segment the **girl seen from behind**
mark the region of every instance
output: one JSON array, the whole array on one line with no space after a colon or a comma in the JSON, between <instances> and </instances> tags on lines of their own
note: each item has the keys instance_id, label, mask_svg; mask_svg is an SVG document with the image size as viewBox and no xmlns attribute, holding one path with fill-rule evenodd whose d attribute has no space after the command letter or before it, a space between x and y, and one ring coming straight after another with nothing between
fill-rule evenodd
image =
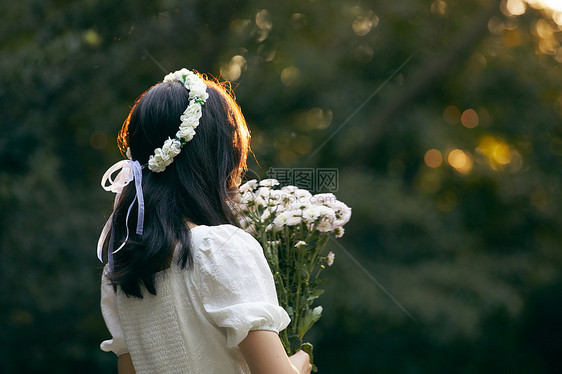
<instances>
[{"instance_id":1,"label":"girl seen from behind","mask_svg":"<svg viewBox=\"0 0 562 374\"><path fill-rule=\"evenodd\" d=\"M102 275L102 313L112 338L101 343L101 350L114 352L118 357L119 373L310 373L309 355L301 351L288 358L277 334L289 324L289 316L278 304L272 276L261 247L255 239L239 228L230 210L228 201L232 191L236 190L246 165L250 136L242 113L226 87L185 69L166 75L164 81L147 90L135 103L120 132L119 145L128 158L110 167L101 182L105 189L117 193L114 210L103 231L98 244L98 256L106 255L108 260Z\"/></svg>"}]
</instances>

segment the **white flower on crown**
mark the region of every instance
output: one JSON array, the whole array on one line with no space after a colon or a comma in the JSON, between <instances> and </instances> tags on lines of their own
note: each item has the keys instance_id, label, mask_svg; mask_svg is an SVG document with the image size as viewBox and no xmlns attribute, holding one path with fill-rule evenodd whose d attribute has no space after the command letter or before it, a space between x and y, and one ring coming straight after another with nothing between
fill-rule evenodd
<instances>
[{"instance_id":1,"label":"white flower on crown","mask_svg":"<svg viewBox=\"0 0 562 374\"><path fill-rule=\"evenodd\" d=\"M196 133L194 129L194 127L189 127L185 126L184 128L180 127L180 130L176 133L176 137L184 140L188 142L193 139L193 138Z\"/></svg>"},{"instance_id":2,"label":"white flower on crown","mask_svg":"<svg viewBox=\"0 0 562 374\"><path fill-rule=\"evenodd\" d=\"M181 142L176 139L172 139L168 138L162 147L155 150L154 155L150 155L148 164L150 169L155 172L160 172L164 171L166 167L172 163L174 157L180 153L181 149Z\"/></svg>"},{"instance_id":3,"label":"white flower on crown","mask_svg":"<svg viewBox=\"0 0 562 374\"><path fill-rule=\"evenodd\" d=\"M148 166L151 171L156 172L162 172L173 162L173 158L179 154L183 145L187 142L191 141L196 134L195 130L199 124L199 121L202 116L202 106L208 98L207 87L205 83L198 75L187 69L183 69L176 71L165 76L163 82L170 82L177 81L183 84L185 88L189 91L189 105L180 117L181 123L174 139L168 139L162 148L157 148L149 158Z\"/></svg>"}]
</instances>

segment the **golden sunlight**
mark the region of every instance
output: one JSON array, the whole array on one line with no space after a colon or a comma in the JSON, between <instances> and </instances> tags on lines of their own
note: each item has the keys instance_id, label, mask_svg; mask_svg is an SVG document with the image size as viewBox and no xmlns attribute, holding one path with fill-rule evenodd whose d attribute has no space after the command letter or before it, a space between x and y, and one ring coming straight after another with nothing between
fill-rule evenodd
<instances>
[{"instance_id":1,"label":"golden sunlight","mask_svg":"<svg viewBox=\"0 0 562 374\"><path fill-rule=\"evenodd\" d=\"M559 11L562 12L562 1L560 0L526 0L526 2L530 5L534 7L548 8L555 11Z\"/></svg>"},{"instance_id":2,"label":"golden sunlight","mask_svg":"<svg viewBox=\"0 0 562 374\"><path fill-rule=\"evenodd\" d=\"M534 8L543 10L547 14L552 17L552 18L558 26L562 26L562 0L525 0L529 7L530 6Z\"/></svg>"},{"instance_id":3,"label":"golden sunlight","mask_svg":"<svg viewBox=\"0 0 562 374\"><path fill-rule=\"evenodd\" d=\"M476 152L486 157L489 165L493 170L497 171L501 169L505 166L510 165L510 171L518 171L522 166L522 158L519 152L501 138L500 138L487 135L480 138Z\"/></svg>"}]
</instances>

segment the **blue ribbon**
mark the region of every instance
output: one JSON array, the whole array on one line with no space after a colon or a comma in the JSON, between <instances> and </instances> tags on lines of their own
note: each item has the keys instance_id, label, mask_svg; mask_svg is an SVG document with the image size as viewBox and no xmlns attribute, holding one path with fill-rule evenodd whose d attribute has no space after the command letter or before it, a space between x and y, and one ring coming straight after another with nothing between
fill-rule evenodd
<instances>
[{"instance_id":1,"label":"blue ribbon","mask_svg":"<svg viewBox=\"0 0 562 374\"><path fill-rule=\"evenodd\" d=\"M123 242L117 250L113 251L113 230L111 230L112 225L113 213L111 215L105 225L98 241L97 251L98 257L102 262L102 253L103 245L110 230L111 231L110 242L108 248L108 261L111 270L113 267L113 255L123 248L129 238L129 233L128 222L130 214L135 202L138 202L138 210L136 230L136 234L141 235L143 234L145 208L144 205L144 198L142 188L142 167L138 161L128 160L122 160L113 165L107 170L102 178L101 185L107 191L113 192L117 194L114 204L114 210L117 205L123 188L129 184L133 179L135 182L136 195L128 209L126 217L126 237ZM119 171L114 180L112 176L117 170Z\"/></svg>"}]
</instances>

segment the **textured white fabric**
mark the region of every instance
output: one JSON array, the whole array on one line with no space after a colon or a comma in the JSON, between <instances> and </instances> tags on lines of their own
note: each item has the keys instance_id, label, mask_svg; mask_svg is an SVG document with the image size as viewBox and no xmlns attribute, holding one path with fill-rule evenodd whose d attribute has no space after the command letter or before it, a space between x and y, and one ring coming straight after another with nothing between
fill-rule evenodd
<instances>
[{"instance_id":1,"label":"textured white fabric","mask_svg":"<svg viewBox=\"0 0 562 374\"><path fill-rule=\"evenodd\" d=\"M247 335L250 330L269 330L278 332L286 327L290 321L289 316L278 304L272 275L260 245L251 235L231 225L199 226L191 229L191 237L194 263L193 268L181 270L173 260L171 267L156 274L157 296L144 292L143 299L129 298L119 290L115 292L107 280L107 266L102 277L102 292L101 307L103 316L113 339L101 343L101 350L111 351L118 355L129 352L137 374L148 373L249 373L246 363L237 346ZM176 249L174 261L181 251Z\"/></svg>"}]
</instances>

